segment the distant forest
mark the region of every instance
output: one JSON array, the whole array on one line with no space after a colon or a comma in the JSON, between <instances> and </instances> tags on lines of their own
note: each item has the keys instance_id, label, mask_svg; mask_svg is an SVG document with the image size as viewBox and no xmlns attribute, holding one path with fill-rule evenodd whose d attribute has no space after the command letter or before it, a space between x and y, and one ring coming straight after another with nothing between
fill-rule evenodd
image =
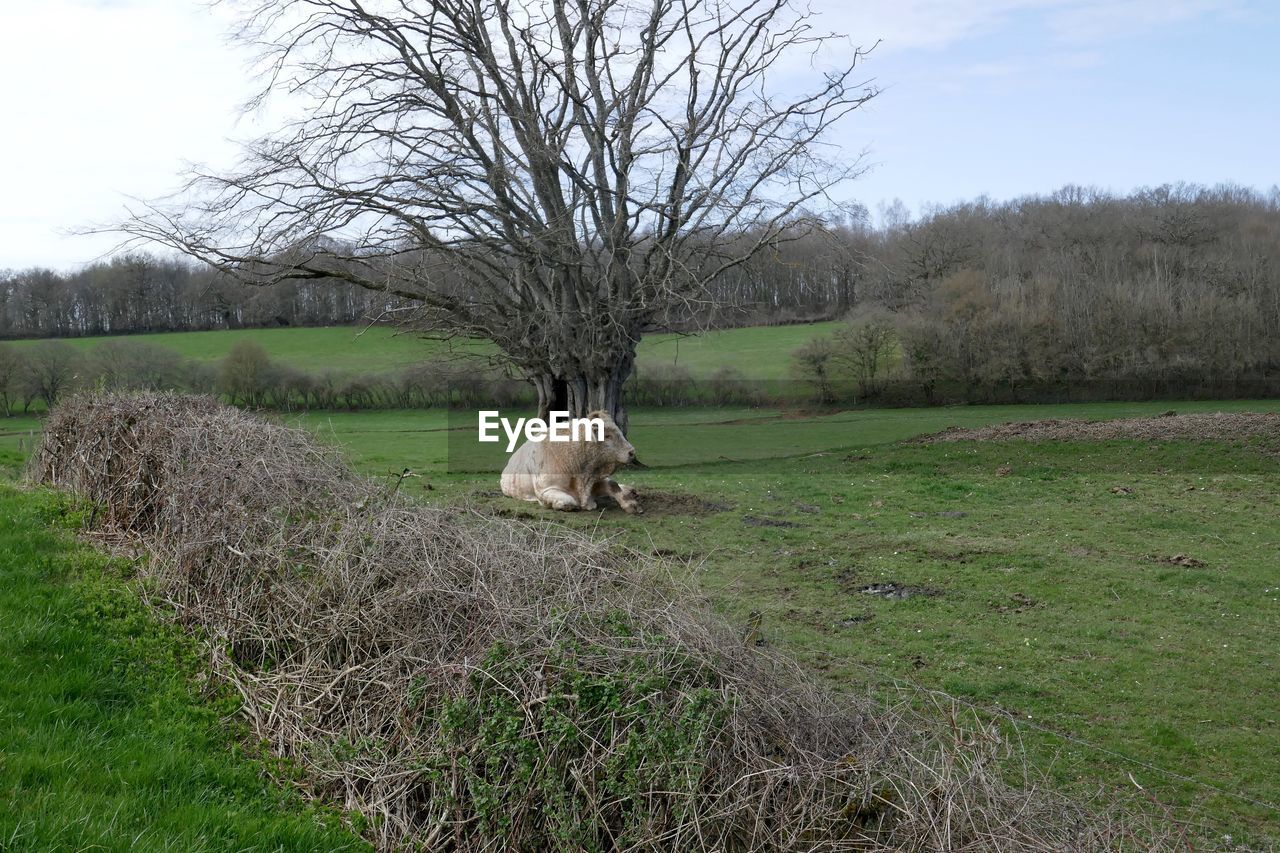
<instances>
[{"instance_id":1,"label":"distant forest","mask_svg":"<svg viewBox=\"0 0 1280 853\"><path fill-rule=\"evenodd\" d=\"M1142 190L1123 196L1077 186L1002 203L981 199L910 216L899 205L884 211L877 228L864 216L834 226L825 234L786 244L721 278L700 314L662 317L665 328L719 327L848 318L852 331L796 356L799 373L821 385L828 370L853 363L866 392L866 349L892 347L895 376L927 391L936 383L978 388L1081 379L1227 380L1280 377L1280 189L1261 192L1233 186L1175 185ZM338 282L310 282L257 289L181 260L137 255L110 260L67 275L40 268L0 273L0 338L53 337L270 326L343 324L386 318L398 305L381 295Z\"/></svg>"},{"instance_id":2,"label":"distant forest","mask_svg":"<svg viewBox=\"0 0 1280 853\"><path fill-rule=\"evenodd\" d=\"M211 268L178 257L168 258L132 254L89 265L80 271L66 274L43 268L0 272L0 338L68 337L281 326L343 325L378 316L388 307L386 297L340 282L309 282L266 288L248 286Z\"/></svg>"}]
</instances>

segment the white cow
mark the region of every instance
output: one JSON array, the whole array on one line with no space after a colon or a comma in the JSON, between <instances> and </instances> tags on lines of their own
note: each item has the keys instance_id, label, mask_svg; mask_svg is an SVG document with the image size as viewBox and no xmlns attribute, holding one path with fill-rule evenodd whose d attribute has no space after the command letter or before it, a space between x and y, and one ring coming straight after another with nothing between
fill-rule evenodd
<instances>
[{"instance_id":1,"label":"white cow","mask_svg":"<svg viewBox=\"0 0 1280 853\"><path fill-rule=\"evenodd\" d=\"M635 450L608 413L596 411L587 415L588 419L601 419L604 425L603 441L580 438L570 441L526 441L511 456L501 476L501 489L506 496L528 501L536 501L545 507L563 511L594 510L597 506L596 497L611 496L627 513L643 513L634 488L618 484L611 475L619 466L636 461Z\"/></svg>"}]
</instances>

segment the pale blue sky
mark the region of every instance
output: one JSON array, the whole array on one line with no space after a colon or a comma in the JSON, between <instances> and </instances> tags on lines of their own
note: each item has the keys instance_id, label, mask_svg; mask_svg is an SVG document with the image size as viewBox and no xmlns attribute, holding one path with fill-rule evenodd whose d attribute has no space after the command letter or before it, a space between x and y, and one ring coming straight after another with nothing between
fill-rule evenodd
<instances>
[{"instance_id":1,"label":"pale blue sky","mask_svg":"<svg viewBox=\"0 0 1280 853\"><path fill-rule=\"evenodd\" d=\"M1235 182L1265 190L1280 182L1280 3L1251 0L898 0L867 2L812 0L828 28L849 33L860 44L884 40L863 67L885 92L843 126L839 139L851 153L866 147L873 169L847 192L871 208L900 197L912 209L976 197L1006 198L1078 183L1120 190L1169 182ZM63 230L118 218L126 195L153 197L173 188L184 161L228 163L236 150L229 138L254 131L252 124L237 120L235 106L249 92L243 61L223 44L224 22L200 3L187 0L50 0L0 3L0 99L5 115L0 141L0 268L40 265L72 269L109 249L110 238L68 237Z\"/></svg>"},{"instance_id":2,"label":"pale blue sky","mask_svg":"<svg viewBox=\"0 0 1280 853\"><path fill-rule=\"evenodd\" d=\"M1280 2L1122 2L932 3L919 6L970 8L969 25L942 24L936 43L911 44L910 35L928 32L927 14L896 40L891 32L865 67L885 88L882 95L849 124L849 136L865 141L876 168L851 189L873 211L881 200L901 197L915 213L927 203L948 203L986 193L996 199L1049 191L1070 182L1124 191L1167 182L1234 182L1267 190L1280 180ZM853 4L839 15L852 21L858 16Z\"/></svg>"}]
</instances>

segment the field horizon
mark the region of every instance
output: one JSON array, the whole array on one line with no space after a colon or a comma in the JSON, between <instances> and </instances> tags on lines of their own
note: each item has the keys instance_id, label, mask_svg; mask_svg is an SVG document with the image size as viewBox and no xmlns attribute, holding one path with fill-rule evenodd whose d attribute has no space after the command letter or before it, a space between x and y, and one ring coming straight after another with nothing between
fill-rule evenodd
<instances>
[{"instance_id":1,"label":"field horizon","mask_svg":"<svg viewBox=\"0 0 1280 853\"><path fill-rule=\"evenodd\" d=\"M184 357L207 363L221 359L237 341L251 340L261 345L272 359L293 367L310 370L331 370L341 373L378 372L400 369L430 358L485 358L492 353L492 346L480 341L427 339L419 333L382 325L359 324L350 326L281 327L54 338L22 338L5 342L21 348L49 340L61 340L84 351L108 341L135 340L170 348ZM707 378L719 367L734 367L748 380L776 380L790 377L789 352L815 336L828 333L838 325L838 320L813 323L736 327L693 333L652 333L642 339L637 359L640 368L678 366L688 370L695 378ZM787 358L777 358L781 351Z\"/></svg>"}]
</instances>

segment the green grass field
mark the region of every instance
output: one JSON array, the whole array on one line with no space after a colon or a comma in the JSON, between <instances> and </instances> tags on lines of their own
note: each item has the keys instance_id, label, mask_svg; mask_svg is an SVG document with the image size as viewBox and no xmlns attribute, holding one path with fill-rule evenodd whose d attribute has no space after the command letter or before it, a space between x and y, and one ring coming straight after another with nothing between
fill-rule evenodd
<instances>
[{"instance_id":1,"label":"green grass field","mask_svg":"<svg viewBox=\"0 0 1280 853\"><path fill-rule=\"evenodd\" d=\"M222 357L238 341L247 339L259 342L275 360L306 370L329 369L346 372L376 372L403 367L446 352L486 352L485 345L474 343L450 343L427 340L383 326L256 329L198 332L158 333L130 338L166 347L198 361L213 361ZM784 379L790 374L789 353L815 335L829 332L836 323L731 329L691 336L667 334L646 336L637 357L641 367L653 365L679 365L695 376L708 376L720 367L733 366L746 378L757 380ZM89 349L110 338L94 337L67 340L78 348ZM15 346L30 346L34 341L15 341Z\"/></svg>"},{"instance_id":2,"label":"green grass field","mask_svg":"<svg viewBox=\"0 0 1280 853\"><path fill-rule=\"evenodd\" d=\"M1192 442L967 443L904 446L900 440L945 428L1054 417L1111 418L1166 411L1280 411L1280 401L1186 401L807 412L741 409L637 410L630 434L647 468L623 473L647 497L649 513L636 519L615 511L553 517L629 546L686 560L707 595L732 620L758 609L767 641L791 652L838 689L892 688L901 682L944 691L1016 722L1036 767L1065 789L1084 793L1107 787L1133 792L1135 783L1211 835L1229 834L1263 849L1280 843L1280 515L1280 471L1275 454L1258 447ZM418 498L518 516L553 515L500 497L495 474L460 470L448 444L474 435L474 421L437 411L311 413L285 417L343 447L357 469L388 480L408 468L417 475L400 486ZM388 367L419 356L428 345L375 328L359 339L351 329L287 329L153 338L198 358L217 358L237 335L253 335L279 358L310 366ZM785 376L785 353L819 331L811 326L731 331L696 339L649 339L645 351L704 375L725 362L760 379ZM0 420L0 469L16 474L40 425L35 417ZM49 626L67 620L76 589L37 574L5 606L60 595L63 605L42 605ZM0 772L0 788L11 792L14 763L36 747L17 740ZM861 591L887 582L920 588L925 594L893 600ZM9 491L5 514L33 525L21 496ZM60 719L55 708L34 704L29 719ZM11 690L14 702L35 702L25 686ZM19 672L6 684L38 684ZM125 810L143 808L119 790ZM122 737L120 730L102 729L104 742Z\"/></svg>"},{"instance_id":3,"label":"green grass field","mask_svg":"<svg viewBox=\"0 0 1280 853\"><path fill-rule=\"evenodd\" d=\"M705 410L633 412L632 439L649 467L623 476L651 496L649 514L553 514L499 497L495 475L447 473L447 419L432 413L316 415L295 419L343 445L358 468L381 477L409 468L423 475L404 486L428 501L482 506L497 513L554 517L637 548L686 559L713 601L732 620L759 609L769 641L793 653L840 690L906 682L940 690L1014 720L1038 767L1063 787L1083 793L1106 787L1132 791L1134 781L1189 821L1263 845L1280 843L1280 703L1275 681L1280 664L1279 471L1275 455L1255 447L1188 442L898 444L901 439L947 427L1054 417L1110 418L1163 412L1168 403L1102 404L859 411L804 418L771 412ZM1177 411L1280 411L1280 401L1174 403ZM892 582L927 589L930 594L894 601L859 591L868 586ZM701 496L714 505L698 509L687 496Z\"/></svg>"},{"instance_id":4,"label":"green grass field","mask_svg":"<svg viewBox=\"0 0 1280 853\"><path fill-rule=\"evenodd\" d=\"M226 851L231 850L324 851L369 849L335 821L267 781L259 764L242 756L225 721L234 711L234 701L198 697L192 688L205 663L193 643L174 628L156 623L120 573L125 564L112 562L60 529L68 520L68 503L45 492L24 492L0 483L0 688L0 850Z\"/></svg>"},{"instance_id":5,"label":"green grass field","mask_svg":"<svg viewBox=\"0 0 1280 853\"><path fill-rule=\"evenodd\" d=\"M1165 402L1109 402L1084 404L963 406L907 409L859 409L826 414L744 408L658 409L632 412L630 434L642 462L654 469L795 457L821 452L850 451L883 445L953 426L969 427L1042 418L1077 418L1100 419L1158 414L1175 407L1177 411L1280 411L1280 401L1182 401L1173 404ZM406 467L426 476L469 471L477 461L499 469L505 460L504 445L485 445L485 454L476 452L477 413L460 411L451 415L440 409L361 412L317 412L283 417L286 422L308 428L344 446L358 466L371 473L399 473ZM450 440L467 449L457 460L450 456ZM755 476L747 464L739 469L739 476Z\"/></svg>"}]
</instances>

